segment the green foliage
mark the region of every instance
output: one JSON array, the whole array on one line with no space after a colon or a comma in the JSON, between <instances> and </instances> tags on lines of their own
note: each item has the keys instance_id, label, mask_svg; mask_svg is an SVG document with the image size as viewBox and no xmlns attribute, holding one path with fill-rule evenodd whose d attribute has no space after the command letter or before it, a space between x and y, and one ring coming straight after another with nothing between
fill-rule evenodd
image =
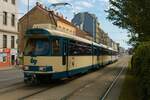
<instances>
[{"instance_id":1,"label":"green foliage","mask_svg":"<svg viewBox=\"0 0 150 100\"><path fill-rule=\"evenodd\" d=\"M131 45L132 43L135 48L135 54L133 55L132 62L132 70L134 74L138 81L137 83L139 87L139 92L142 97L141 99L144 100L150 100L150 0L109 0L110 4L110 6L108 10L106 11L108 14L107 19L108 19L113 22L113 24L121 28L126 29L131 33L131 34L128 36L132 38L128 41Z\"/></svg>"},{"instance_id":2,"label":"green foliage","mask_svg":"<svg viewBox=\"0 0 150 100\"><path fill-rule=\"evenodd\" d=\"M116 25L121 28L126 29L131 33L130 35L131 39L130 39L129 43L133 43L132 42L135 44L140 41L140 42L144 41L148 41L150 37L150 5L150 0L109 0L110 4L110 6L108 10L106 11L108 14L107 19L108 19L113 22L114 25Z\"/></svg>"},{"instance_id":3,"label":"green foliage","mask_svg":"<svg viewBox=\"0 0 150 100\"><path fill-rule=\"evenodd\" d=\"M140 94L142 98L140 99L143 100L150 100L150 41L148 42L144 42L139 44L139 45L135 51L135 53L132 58L132 70L134 74L137 78L138 89L139 91L139 96Z\"/></svg>"}]
</instances>

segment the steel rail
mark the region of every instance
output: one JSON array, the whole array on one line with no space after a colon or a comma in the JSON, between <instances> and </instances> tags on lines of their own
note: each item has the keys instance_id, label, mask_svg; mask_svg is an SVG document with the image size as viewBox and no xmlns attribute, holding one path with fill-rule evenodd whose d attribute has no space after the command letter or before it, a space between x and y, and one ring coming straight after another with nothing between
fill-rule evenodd
<instances>
[{"instance_id":1,"label":"steel rail","mask_svg":"<svg viewBox=\"0 0 150 100\"><path fill-rule=\"evenodd\" d=\"M112 89L115 85L121 75L125 69L125 65L124 64L121 70L112 83L111 83L106 91L105 93L104 91L104 95L102 97L101 96L99 100L105 100L107 96L111 91Z\"/></svg>"},{"instance_id":2,"label":"steel rail","mask_svg":"<svg viewBox=\"0 0 150 100\"><path fill-rule=\"evenodd\" d=\"M53 87L51 87L47 88L41 89L35 92L28 95L22 97L17 100L23 100L33 96L37 94L41 93L50 89L51 88Z\"/></svg>"},{"instance_id":3,"label":"steel rail","mask_svg":"<svg viewBox=\"0 0 150 100\"><path fill-rule=\"evenodd\" d=\"M22 97L17 100L24 100L36 95L46 91L58 85L56 84L51 85L53 86L48 87L38 90L37 91L30 94ZM80 89L85 87L85 86L94 82L94 80L92 80L90 81L76 89L67 95L61 98L60 100L67 100L67 98L68 98L72 95L77 91ZM77 76L74 77L69 79L70 80L74 79L75 78L76 80L76 77L79 77ZM107 73L103 73L103 74L96 76L99 77L103 75ZM119 64L119 62L115 62L117 63L113 63L115 64ZM110 70L106 70L106 72L108 71ZM98 69L97 71L99 71ZM67 79L66 81L68 81Z\"/></svg>"},{"instance_id":4,"label":"steel rail","mask_svg":"<svg viewBox=\"0 0 150 100\"><path fill-rule=\"evenodd\" d=\"M113 69L111 70L105 70L105 72L99 75L94 79L90 81L89 81L85 84L76 89L67 95L61 98L60 100L67 100L69 98L75 93L79 90L87 86L87 85L92 83L96 81L94 80L104 75L108 72L115 70ZM117 64L117 65L121 63L122 62L117 62L112 64ZM97 71L99 71L98 69Z\"/></svg>"}]
</instances>

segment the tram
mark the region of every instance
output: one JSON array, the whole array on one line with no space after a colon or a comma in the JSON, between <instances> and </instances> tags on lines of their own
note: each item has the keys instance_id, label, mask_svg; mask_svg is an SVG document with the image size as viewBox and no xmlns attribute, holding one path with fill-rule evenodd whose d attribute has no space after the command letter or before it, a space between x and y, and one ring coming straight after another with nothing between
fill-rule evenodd
<instances>
[{"instance_id":1,"label":"tram","mask_svg":"<svg viewBox=\"0 0 150 100\"><path fill-rule=\"evenodd\" d=\"M44 29L42 28L35 28L33 29L29 29L25 34L25 38L24 59L24 64L23 68L24 72L24 81L27 82L32 82L45 79L58 79L70 77L82 73L80 74L85 73L93 69L96 69L108 64L109 64L117 60L117 51L113 50L112 48L108 48L106 45L98 44L94 42L80 37L55 30Z\"/></svg>"}]
</instances>

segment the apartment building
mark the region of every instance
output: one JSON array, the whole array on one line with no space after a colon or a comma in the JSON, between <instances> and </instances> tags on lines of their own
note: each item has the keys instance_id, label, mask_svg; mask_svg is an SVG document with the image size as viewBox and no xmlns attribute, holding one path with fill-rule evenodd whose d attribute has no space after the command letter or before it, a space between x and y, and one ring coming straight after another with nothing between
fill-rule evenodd
<instances>
[{"instance_id":1,"label":"apartment building","mask_svg":"<svg viewBox=\"0 0 150 100\"><path fill-rule=\"evenodd\" d=\"M17 0L0 0L0 67L7 67L13 65L14 65L17 57L17 41L18 37L17 26Z\"/></svg>"},{"instance_id":2,"label":"apartment building","mask_svg":"<svg viewBox=\"0 0 150 100\"><path fill-rule=\"evenodd\" d=\"M77 14L76 14L72 20L72 23L77 27L83 31L84 31L88 33L90 34L88 35L91 35L93 39L92 40L98 43L102 42L100 41L101 37L104 33L101 32L100 23L99 23L97 18L95 14L92 14L88 12L82 12Z\"/></svg>"}]
</instances>

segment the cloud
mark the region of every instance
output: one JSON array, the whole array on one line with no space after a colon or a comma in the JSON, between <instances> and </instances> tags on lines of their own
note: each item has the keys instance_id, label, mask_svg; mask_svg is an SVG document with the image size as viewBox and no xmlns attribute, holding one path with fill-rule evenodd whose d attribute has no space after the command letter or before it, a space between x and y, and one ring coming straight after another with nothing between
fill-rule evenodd
<instances>
[{"instance_id":1,"label":"cloud","mask_svg":"<svg viewBox=\"0 0 150 100\"><path fill-rule=\"evenodd\" d=\"M51 3L55 3L66 2L71 2L73 0L49 0L47 1Z\"/></svg>"},{"instance_id":2,"label":"cloud","mask_svg":"<svg viewBox=\"0 0 150 100\"><path fill-rule=\"evenodd\" d=\"M98 0L101 2L109 2L109 0ZM96 1L97 0L95 0L95 1Z\"/></svg>"},{"instance_id":3,"label":"cloud","mask_svg":"<svg viewBox=\"0 0 150 100\"><path fill-rule=\"evenodd\" d=\"M81 2L80 2L82 6L89 8L93 7L93 4L88 2L83 1Z\"/></svg>"},{"instance_id":4,"label":"cloud","mask_svg":"<svg viewBox=\"0 0 150 100\"><path fill-rule=\"evenodd\" d=\"M92 1L91 3L86 1L80 1L79 3L79 1L75 3L76 5L82 7L89 8L93 7Z\"/></svg>"},{"instance_id":5,"label":"cloud","mask_svg":"<svg viewBox=\"0 0 150 100\"><path fill-rule=\"evenodd\" d=\"M34 0L29 0L29 5L32 5L36 3L38 1ZM21 1L24 5L28 5L28 0L21 0Z\"/></svg>"},{"instance_id":6,"label":"cloud","mask_svg":"<svg viewBox=\"0 0 150 100\"><path fill-rule=\"evenodd\" d=\"M84 1L84 0L80 1L76 1L72 2L69 3L72 4L73 12L77 12L75 13L80 12L86 10L90 8L94 7L94 6L93 2L90 1L89 3L88 0Z\"/></svg>"},{"instance_id":7,"label":"cloud","mask_svg":"<svg viewBox=\"0 0 150 100\"><path fill-rule=\"evenodd\" d=\"M48 0L48 2L53 3L57 3L61 1L59 0Z\"/></svg>"}]
</instances>

